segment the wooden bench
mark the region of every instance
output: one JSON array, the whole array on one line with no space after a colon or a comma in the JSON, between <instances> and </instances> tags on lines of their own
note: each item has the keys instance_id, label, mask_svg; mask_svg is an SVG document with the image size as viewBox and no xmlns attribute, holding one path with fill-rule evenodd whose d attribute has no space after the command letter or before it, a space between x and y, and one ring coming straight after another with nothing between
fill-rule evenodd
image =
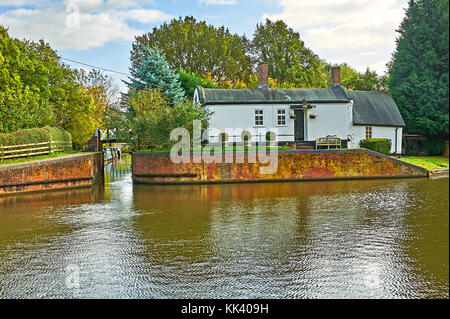
<instances>
[{"instance_id":1,"label":"wooden bench","mask_svg":"<svg viewBox=\"0 0 450 319\"><path fill-rule=\"evenodd\" d=\"M340 149L342 144L342 143L341 139L336 137L337 136L326 136L328 137L324 137L316 139L316 149L318 149L321 147L327 147L327 149L333 148L338 149Z\"/></svg>"}]
</instances>

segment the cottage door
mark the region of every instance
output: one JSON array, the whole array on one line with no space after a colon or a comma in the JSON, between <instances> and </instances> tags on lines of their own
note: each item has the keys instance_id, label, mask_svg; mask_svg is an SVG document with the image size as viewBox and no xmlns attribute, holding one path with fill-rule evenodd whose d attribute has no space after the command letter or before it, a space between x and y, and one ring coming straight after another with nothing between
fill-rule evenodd
<instances>
[{"instance_id":1,"label":"cottage door","mask_svg":"<svg viewBox=\"0 0 450 319\"><path fill-rule=\"evenodd\" d=\"M295 140L298 141L303 141L304 139L304 111L302 110L295 110L294 113L296 117L295 116L294 125L294 132Z\"/></svg>"}]
</instances>

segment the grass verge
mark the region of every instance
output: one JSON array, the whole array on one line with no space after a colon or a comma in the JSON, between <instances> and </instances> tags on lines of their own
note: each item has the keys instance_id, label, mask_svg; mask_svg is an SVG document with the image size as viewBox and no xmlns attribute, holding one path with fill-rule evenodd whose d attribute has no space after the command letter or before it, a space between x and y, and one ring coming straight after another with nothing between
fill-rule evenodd
<instances>
[{"instance_id":1,"label":"grass verge","mask_svg":"<svg viewBox=\"0 0 450 319\"><path fill-rule=\"evenodd\" d=\"M77 151L66 151L64 152L56 152L48 155L36 156L26 157L11 159L7 159L0 161L0 165L12 164L17 163L29 162L59 157L59 156L71 154L78 153Z\"/></svg>"},{"instance_id":2,"label":"grass verge","mask_svg":"<svg viewBox=\"0 0 450 319\"><path fill-rule=\"evenodd\" d=\"M449 168L449 158L440 156L405 156L399 159L405 162L419 166L429 170L434 169L438 169Z\"/></svg>"}]
</instances>

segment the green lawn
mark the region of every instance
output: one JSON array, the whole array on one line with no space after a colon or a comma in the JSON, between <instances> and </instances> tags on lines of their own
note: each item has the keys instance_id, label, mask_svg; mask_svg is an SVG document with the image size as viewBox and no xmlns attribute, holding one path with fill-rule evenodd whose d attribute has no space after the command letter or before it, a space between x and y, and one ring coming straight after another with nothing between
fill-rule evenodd
<instances>
[{"instance_id":1,"label":"green lawn","mask_svg":"<svg viewBox=\"0 0 450 319\"><path fill-rule=\"evenodd\" d=\"M434 169L450 168L449 167L449 158L440 156L405 156L401 158L400 159L400 160L419 166L429 170Z\"/></svg>"},{"instance_id":2,"label":"green lawn","mask_svg":"<svg viewBox=\"0 0 450 319\"><path fill-rule=\"evenodd\" d=\"M12 164L17 163L28 162L46 159L58 157L64 155L77 153L77 151L66 151L64 152L56 152L48 155L36 156L24 157L20 158L10 159L0 160L0 165Z\"/></svg>"}]
</instances>

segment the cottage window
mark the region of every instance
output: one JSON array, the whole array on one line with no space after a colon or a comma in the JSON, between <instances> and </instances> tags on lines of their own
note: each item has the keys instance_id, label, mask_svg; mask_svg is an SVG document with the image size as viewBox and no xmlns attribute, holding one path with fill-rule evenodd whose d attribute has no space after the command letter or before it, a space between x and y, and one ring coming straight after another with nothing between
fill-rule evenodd
<instances>
[{"instance_id":1,"label":"cottage window","mask_svg":"<svg viewBox=\"0 0 450 319\"><path fill-rule=\"evenodd\" d=\"M286 125L286 110L284 109L278 109L277 112L277 125L282 126Z\"/></svg>"},{"instance_id":2,"label":"cottage window","mask_svg":"<svg viewBox=\"0 0 450 319\"><path fill-rule=\"evenodd\" d=\"M264 117L263 110L255 110L255 126L263 126L264 124Z\"/></svg>"},{"instance_id":3,"label":"cottage window","mask_svg":"<svg viewBox=\"0 0 450 319\"><path fill-rule=\"evenodd\" d=\"M365 131L366 139L368 139L372 138L372 127L366 127L366 133Z\"/></svg>"}]
</instances>

